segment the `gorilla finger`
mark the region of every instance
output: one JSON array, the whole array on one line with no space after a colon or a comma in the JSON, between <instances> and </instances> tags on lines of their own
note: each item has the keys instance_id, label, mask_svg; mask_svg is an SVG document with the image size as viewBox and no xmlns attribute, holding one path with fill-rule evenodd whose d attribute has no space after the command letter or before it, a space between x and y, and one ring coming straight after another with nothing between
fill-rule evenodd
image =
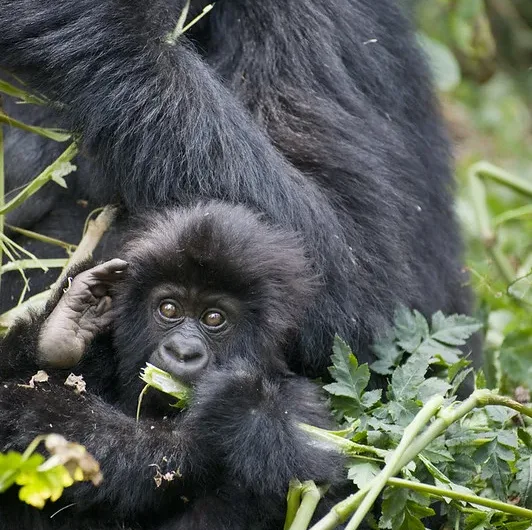
<instances>
[{"instance_id":1,"label":"gorilla finger","mask_svg":"<svg viewBox=\"0 0 532 530\"><path fill-rule=\"evenodd\" d=\"M98 265L90 269L90 272L97 278L110 280L114 279L124 272L128 268L128 263L124 260L117 258L115 258L108 261Z\"/></svg>"}]
</instances>

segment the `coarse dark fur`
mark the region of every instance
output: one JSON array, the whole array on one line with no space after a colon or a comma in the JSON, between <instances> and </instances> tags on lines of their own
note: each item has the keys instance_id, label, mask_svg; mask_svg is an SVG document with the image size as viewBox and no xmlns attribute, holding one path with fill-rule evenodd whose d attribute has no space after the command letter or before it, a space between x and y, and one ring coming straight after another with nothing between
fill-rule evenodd
<instances>
[{"instance_id":1,"label":"coarse dark fur","mask_svg":"<svg viewBox=\"0 0 532 530\"><path fill-rule=\"evenodd\" d=\"M91 163L69 179L72 197L90 198L99 203L118 200L130 211L159 208L169 204L187 205L204 198L239 203L264 214L269 222L301 233L324 284L314 306L308 310L297 341L288 353L291 367L300 374L322 374L328 362L333 333L343 335L364 362L372 356L368 344L389 320L399 302L429 315L438 309L448 313L469 311L469 293L461 265L460 242L452 206L452 185L447 140L443 132L427 70L409 25L394 0L223 0L172 47L165 39L177 22L185 1L95 0L3 0L0 5L0 63L59 104L54 110L28 116L31 122L65 125L80 134L83 151ZM28 144L8 139L8 189L12 189L29 179L51 154L44 151L45 140L36 139L30 155L21 155ZM38 229L53 207L53 197L27 202L15 216ZM192 0L191 16L200 11L206 1ZM7 111L16 115L18 110L7 101ZM23 158L24 164L9 163ZM66 225L62 236L70 236Z\"/></svg>"},{"instance_id":2,"label":"coarse dark fur","mask_svg":"<svg viewBox=\"0 0 532 530\"><path fill-rule=\"evenodd\" d=\"M300 324L317 284L297 237L268 227L244 208L209 202L189 210L168 209L144 224L143 235L134 237L124 255L129 265L113 294L114 330L98 335L73 373L84 375L88 392L79 396L62 384L70 370L47 369L52 381L33 388L21 387L41 365L37 354L41 326L62 296L50 301L45 311L17 324L0 346L0 452L11 449L22 450L40 433L57 432L86 446L101 464L104 480L98 488L84 484L67 489L61 499L39 512L6 495L0 495L0 526L6 530L107 530L116 528L184 530L222 530L277 529L282 527L288 481L295 477L337 484L343 464L335 452L315 444L296 426L299 421L327 427L331 419L313 384L289 371L282 354L286 343ZM168 397L153 391L145 396L140 423L134 421L137 399L143 385L138 373L162 341L161 328L154 323L150 295L158 286L170 283L194 289L200 297L209 292L226 293L240 302L239 317L224 340L214 339L207 344L215 357L195 385L189 408L183 413L172 413ZM153 478L159 473L178 472L176 477L157 488Z\"/></svg>"}]
</instances>

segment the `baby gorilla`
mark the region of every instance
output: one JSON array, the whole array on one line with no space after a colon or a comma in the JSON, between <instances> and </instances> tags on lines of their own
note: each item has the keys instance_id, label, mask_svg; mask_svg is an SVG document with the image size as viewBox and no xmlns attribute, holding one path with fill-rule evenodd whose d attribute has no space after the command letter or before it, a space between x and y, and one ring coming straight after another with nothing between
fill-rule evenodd
<instances>
[{"instance_id":1,"label":"baby gorilla","mask_svg":"<svg viewBox=\"0 0 532 530\"><path fill-rule=\"evenodd\" d=\"M78 271L43 313L17 323L0 346L0 451L25 448L38 433L57 432L88 447L101 464L105 480L97 489L84 483L68 488L60 500L40 512L0 495L0 520L7 528L105 530L119 528L170 530L272 529L282 527L288 481L294 477L335 484L340 479L342 462L335 453L312 442L297 426L298 421L328 427L330 418L313 383L288 371L284 356L312 299L317 281L296 236L270 227L244 207L213 202L186 209L167 210L145 221L124 250L125 261L118 259ZM138 374L147 361L194 385L189 406L183 413L169 407L167 396L153 390L143 402L141 423L132 418L142 385ZM88 391L80 396L62 385L71 365L75 373L84 375ZM46 368L51 380L32 389L14 384L26 380L39 368ZM156 470L172 478L158 487L153 480Z\"/></svg>"}]
</instances>

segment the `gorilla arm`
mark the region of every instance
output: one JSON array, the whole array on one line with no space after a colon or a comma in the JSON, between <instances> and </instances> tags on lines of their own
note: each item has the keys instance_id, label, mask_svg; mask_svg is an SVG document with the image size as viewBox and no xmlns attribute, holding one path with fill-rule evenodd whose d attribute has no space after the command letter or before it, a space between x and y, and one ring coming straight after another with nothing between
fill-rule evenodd
<instances>
[{"instance_id":1,"label":"gorilla arm","mask_svg":"<svg viewBox=\"0 0 532 530\"><path fill-rule=\"evenodd\" d=\"M174 423L169 421L146 421L138 423L91 393L79 395L61 385L40 384L35 389L25 388L12 383L0 386L0 452L12 449L22 451L39 434L55 432L84 445L99 462L104 476L102 484L97 488L84 484L66 490L61 502L76 503L76 509L83 510L96 505L113 510L117 518L142 516L151 510L176 505L181 495L195 501L205 490L213 491L222 486L240 488L256 498L283 500L290 479L295 477L333 483L340 476L341 462L333 452L313 446L307 436L296 427L299 420L323 425L327 417L326 411L317 401L307 382L265 378L239 369L219 371L213 371L208 378L199 382L188 411ZM156 473L154 465L159 467L161 473L176 472L176 479L156 489L153 479Z\"/></svg>"},{"instance_id":2,"label":"gorilla arm","mask_svg":"<svg viewBox=\"0 0 532 530\"><path fill-rule=\"evenodd\" d=\"M23 319L17 321L0 344L0 381L5 381L15 378L27 378L40 368L67 368L76 365L97 335L105 332L112 321L111 299L109 293L109 287L127 267L127 263L119 259L115 259L94 267L87 263L80 265L81 272L71 279L63 291L66 295L60 291L48 301L46 307L41 313L31 312Z\"/></svg>"}]
</instances>

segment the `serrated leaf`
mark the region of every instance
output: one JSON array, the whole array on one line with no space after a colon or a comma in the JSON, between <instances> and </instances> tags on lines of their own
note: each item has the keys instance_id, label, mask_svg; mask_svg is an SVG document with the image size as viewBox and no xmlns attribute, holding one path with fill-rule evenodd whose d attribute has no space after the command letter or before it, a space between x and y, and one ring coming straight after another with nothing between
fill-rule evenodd
<instances>
[{"instance_id":1,"label":"serrated leaf","mask_svg":"<svg viewBox=\"0 0 532 530\"><path fill-rule=\"evenodd\" d=\"M445 381L436 377L432 377L425 380L419 387L417 395L417 399L421 401L422 403L426 403L432 396L436 395L440 395L445 396L445 395L451 387L451 385Z\"/></svg>"},{"instance_id":2,"label":"serrated leaf","mask_svg":"<svg viewBox=\"0 0 532 530\"><path fill-rule=\"evenodd\" d=\"M383 375L391 374L392 368L398 364L403 356L403 352L397 345L395 341L396 338L394 330L390 328L387 333L377 339L375 343L370 347L377 360L369 366L373 372Z\"/></svg>"},{"instance_id":3,"label":"serrated leaf","mask_svg":"<svg viewBox=\"0 0 532 530\"><path fill-rule=\"evenodd\" d=\"M378 403L381 398L382 394L382 389L375 389L375 390L364 392L362 396L361 401L362 405L367 409Z\"/></svg>"},{"instance_id":4,"label":"serrated leaf","mask_svg":"<svg viewBox=\"0 0 532 530\"><path fill-rule=\"evenodd\" d=\"M63 466L57 466L46 471L29 470L19 473L16 482L18 485L22 486L19 491L19 499L37 508L44 508L45 501L49 499L53 501L57 500L63 492L64 488L72 485L75 481Z\"/></svg>"},{"instance_id":5,"label":"serrated leaf","mask_svg":"<svg viewBox=\"0 0 532 530\"><path fill-rule=\"evenodd\" d=\"M445 316L439 311L432 316L432 338L444 344L452 346L460 346L466 344L466 341L477 331L482 328L482 324L477 320L472 317L465 315L454 314L449 316Z\"/></svg>"},{"instance_id":6,"label":"serrated leaf","mask_svg":"<svg viewBox=\"0 0 532 530\"><path fill-rule=\"evenodd\" d=\"M416 310L412 311L401 305L394 313L394 330L398 345L406 351L412 353L416 350L419 345L429 334L429 330L427 322L423 315Z\"/></svg>"},{"instance_id":7,"label":"serrated leaf","mask_svg":"<svg viewBox=\"0 0 532 530\"><path fill-rule=\"evenodd\" d=\"M453 365L459 361L462 353L459 349L443 344L430 337L429 337L420 344L417 351L423 354L427 355L431 358L440 358L448 365Z\"/></svg>"},{"instance_id":8,"label":"serrated leaf","mask_svg":"<svg viewBox=\"0 0 532 530\"><path fill-rule=\"evenodd\" d=\"M395 530L397 528L404 522L404 511L408 497L408 490L400 488L386 487L382 495L383 499L381 507L381 515L378 526L383 529Z\"/></svg>"},{"instance_id":9,"label":"serrated leaf","mask_svg":"<svg viewBox=\"0 0 532 530\"><path fill-rule=\"evenodd\" d=\"M521 384L528 388L532 388L532 328L526 328L515 332L510 333L506 336L500 349L499 358L499 363L503 371L511 380L517 384Z\"/></svg>"},{"instance_id":10,"label":"serrated leaf","mask_svg":"<svg viewBox=\"0 0 532 530\"><path fill-rule=\"evenodd\" d=\"M343 340L336 336L334 340L332 360L333 366L329 368L329 372L336 382L323 387L330 393L336 395L354 398L358 400L360 396L366 387L369 381L369 369L366 364L359 366L356 358L349 347Z\"/></svg>"},{"instance_id":11,"label":"serrated leaf","mask_svg":"<svg viewBox=\"0 0 532 530\"><path fill-rule=\"evenodd\" d=\"M517 470L516 479L517 487L515 488L521 499L521 505L529 509L532 509L532 458L530 455L518 460L516 464Z\"/></svg>"},{"instance_id":12,"label":"serrated leaf","mask_svg":"<svg viewBox=\"0 0 532 530\"><path fill-rule=\"evenodd\" d=\"M474 513L469 515L465 518L464 525L464 530L486 530L490 528L491 514L485 512L475 511Z\"/></svg>"},{"instance_id":13,"label":"serrated leaf","mask_svg":"<svg viewBox=\"0 0 532 530\"><path fill-rule=\"evenodd\" d=\"M431 355L419 353L410 357L403 365L398 367L392 375L390 389L395 400L400 401L414 399L417 395L419 388L424 381L426 372L427 372Z\"/></svg>"},{"instance_id":14,"label":"serrated leaf","mask_svg":"<svg viewBox=\"0 0 532 530\"><path fill-rule=\"evenodd\" d=\"M380 467L376 463L368 461L358 460L354 460L352 464L349 466L348 475L348 479L352 480L357 487L361 488L367 485L380 471Z\"/></svg>"}]
</instances>

